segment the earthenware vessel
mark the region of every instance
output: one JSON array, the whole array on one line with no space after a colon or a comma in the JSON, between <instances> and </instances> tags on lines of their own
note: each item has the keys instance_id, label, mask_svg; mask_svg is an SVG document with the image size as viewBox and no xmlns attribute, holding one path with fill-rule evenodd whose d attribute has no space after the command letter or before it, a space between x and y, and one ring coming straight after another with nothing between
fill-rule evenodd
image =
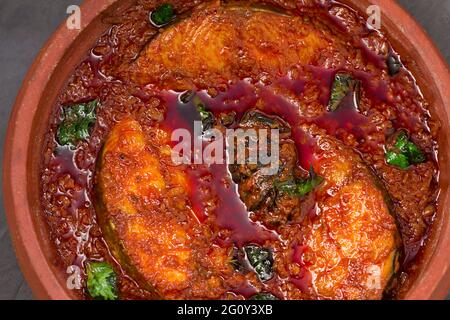
<instances>
[{"instance_id":1,"label":"earthenware vessel","mask_svg":"<svg viewBox=\"0 0 450 320\"><path fill-rule=\"evenodd\" d=\"M39 186L42 143L51 111L55 100L66 80L98 37L108 27L102 20L103 15L116 10L124 10L133 0L86 0L81 7L81 30L69 30L64 23L54 34L43 48L26 76L12 112L7 133L3 163L3 183L6 212L12 238L21 268L36 298L43 299L69 299L74 298L66 287L67 275L53 265L53 255L45 226L41 220L41 209L39 197ZM439 157L441 172L440 176L442 189L439 200L439 209L422 262L419 266L420 273L404 298L409 299L439 299L445 297L450 287L450 226L449 222L450 212L449 168L450 146L448 136L450 136L450 79L448 67L438 51L424 31L394 0L348 0L343 2L365 14L367 7L371 4L379 5L382 12L382 28L395 48L401 55L407 66L413 73L426 98L432 107L431 113L443 123L439 141Z\"/></svg>"}]
</instances>

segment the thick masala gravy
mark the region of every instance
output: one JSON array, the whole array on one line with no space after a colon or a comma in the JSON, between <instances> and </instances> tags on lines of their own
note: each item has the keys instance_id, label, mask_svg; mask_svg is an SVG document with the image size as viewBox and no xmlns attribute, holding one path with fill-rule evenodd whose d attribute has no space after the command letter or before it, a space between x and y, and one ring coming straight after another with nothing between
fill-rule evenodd
<instances>
[{"instance_id":1,"label":"thick masala gravy","mask_svg":"<svg viewBox=\"0 0 450 320\"><path fill-rule=\"evenodd\" d=\"M43 213L54 248L54 262L64 273L70 265L81 269L81 287L74 290L79 298L130 299L367 299L400 298L411 284L435 214L439 189L436 139L440 122L430 116L429 107L407 66L382 33L367 27L365 18L347 6L334 1L169 1L139 0L123 12L103 18L108 27L70 77L57 100L50 121L43 150L41 192ZM191 132L193 120L208 121L207 125L221 132L231 129L280 129L279 171L273 176L260 175L261 165L193 164L173 165L171 132L182 127ZM113 288L106 296L94 286L108 277Z\"/></svg>"}]
</instances>

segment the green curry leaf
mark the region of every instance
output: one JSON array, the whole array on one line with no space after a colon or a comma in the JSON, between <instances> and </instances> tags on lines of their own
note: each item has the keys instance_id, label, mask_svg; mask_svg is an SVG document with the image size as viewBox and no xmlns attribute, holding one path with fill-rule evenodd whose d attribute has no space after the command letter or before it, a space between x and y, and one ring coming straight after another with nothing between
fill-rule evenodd
<instances>
[{"instance_id":1,"label":"green curry leaf","mask_svg":"<svg viewBox=\"0 0 450 320\"><path fill-rule=\"evenodd\" d=\"M386 62L388 68L388 72L390 76L394 76L399 73L402 66L401 62L399 60L395 55L391 54L390 54L387 59Z\"/></svg>"},{"instance_id":2,"label":"green curry leaf","mask_svg":"<svg viewBox=\"0 0 450 320\"><path fill-rule=\"evenodd\" d=\"M202 125L202 130L205 131L209 130L213 128L215 123L215 119L214 114L210 111L208 111L206 106L199 96L192 90L188 90L181 94L179 98L180 102L186 104L191 102L199 114Z\"/></svg>"},{"instance_id":3,"label":"green curry leaf","mask_svg":"<svg viewBox=\"0 0 450 320\"><path fill-rule=\"evenodd\" d=\"M386 161L388 164L399 167L399 168L406 169L410 164L407 157L404 154L395 152L393 151L387 151L385 155Z\"/></svg>"},{"instance_id":4,"label":"green curry leaf","mask_svg":"<svg viewBox=\"0 0 450 320\"><path fill-rule=\"evenodd\" d=\"M324 179L316 174L314 170L311 165L309 173L309 178L305 180L300 180L296 181L294 180L290 180L282 182L277 183L276 186L279 191L289 194L289 195L302 197L306 195L312 191L316 188L322 183Z\"/></svg>"},{"instance_id":5,"label":"green curry leaf","mask_svg":"<svg viewBox=\"0 0 450 320\"><path fill-rule=\"evenodd\" d=\"M62 112L62 120L58 127L57 134L57 140L60 145L64 145L75 146L79 141L87 139L90 135L90 130L96 119L96 109L98 104L96 100L85 104L78 104L71 106L63 107Z\"/></svg>"},{"instance_id":6,"label":"green curry leaf","mask_svg":"<svg viewBox=\"0 0 450 320\"><path fill-rule=\"evenodd\" d=\"M410 142L407 145L407 152L410 162L414 164L423 163L426 159L425 155L424 154L414 143Z\"/></svg>"},{"instance_id":7,"label":"green curry leaf","mask_svg":"<svg viewBox=\"0 0 450 320\"><path fill-rule=\"evenodd\" d=\"M117 289L117 276L112 267L108 263L102 262L92 262L87 264L87 289L91 297L95 299L102 300L115 300L118 298Z\"/></svg>"},{"instance_id":8,"label":"green curry leaf","mask_svg":"<svg viewBox=\"0 0 450 320\"><path fill-rule=\"evenodd\" d=\"M155 9L150 15L150 20L155 26L160 27L161 27L167 24L172 21L175 15L175 13L172 5L168 3L164 3Z\"/></svg>"},{"instance_id":9,"label":"green curry leaf","mask_svg":"<svg viewBox=\"0 0 450 320\"><path fill-rule=\"evenodd\" d=\"M280 182L276 182L275 185L277 189L278 190L287 194L291 195L295 195L297 194L298 186L298 182L294 180L289 180Z\"/></svg>"},{"instance_id":10,"label":"green curry leaf","mask_svg":"<svg viewBox=\"0 0 450 320\"><path fill-rule=\"evenodd\" d=\"M342 101L349 93L354 92L358 93L360 82L354 79L350 74L340 72L336 74L332 85L330 99L328 107L329 111L334 111L338 108Z\"/></svg>"},{"instance_id":11,"label":"green curry leaf","mask_svg":"<svg viewBox=\"0 0 450 320\"><path fill-rule=\"evenodd\" d=\"M200 118L202 122L202 127L203 131L206 131L212 129L214 125L215 121L214 114L210 111L207 110L205 105L201 100L199 97L195 96L192 100L196 108L200 115Z\"/></svg>"},{"instance_id":12,"label":"green curry leaf","mask_svg":"<svg viewBox=\"0 0 450 320\"><path fill-rule=\"evenodd\" d=\"M249 299L252 300L280 300L277 297L270 293L266 292L262 292L254 295Z\"/></svg>"},{"instance_id":13,"label":"green curry leaf","mask_svg":"<svg viewBox=\"0 0 450 320\"><path fill-rule=\"evenodd\" d=\"M400 131L397 136L396 138L395 147L401 152L407 152L407 146L409 142L409 139L405 131Z\"/></svg>"},{"instance_id":14,"label":"green curry leaf","mask_svg":"<svg viewBox=\"0 0 450 320\"><path fill-rule=\"evenodd\" d=\"M424 162L426 158L425 154L410 140L406 132L402 130L396 134L396 140L393 147L388 149L385 154L385 158L387 163L398 167L402 169L406 169L408 167L412 164L416 164Z\"/></svg>"},{"instance_id":15,"label":"green curry leaf","mask_svg":"<svg viewBox=\"0 0 450 320\"><path fill-rule=\"evenodd\" d=\"M254 245L249 245L244 248L246 253L248 261L261 281L265 281L270 280L273 276L273 257L272 252L269 248L264 248Z\"/></svg>"}]
</instances>

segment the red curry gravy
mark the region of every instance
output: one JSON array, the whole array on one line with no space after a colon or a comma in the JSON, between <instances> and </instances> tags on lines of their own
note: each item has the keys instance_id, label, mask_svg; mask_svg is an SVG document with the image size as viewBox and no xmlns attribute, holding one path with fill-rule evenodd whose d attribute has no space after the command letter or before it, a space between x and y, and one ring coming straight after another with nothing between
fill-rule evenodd
<instances>
[{"instance_id":1,"label":"red curry gravy","mask_svg":"<svg viewBox=\"0 0 450 320\"><path fill-rule=\"evenodd\" d=\"M86 265L92 262L108 262L117 274L119 299L187 298L248 299L259 293L269 293L278 299L350 299L401 298L414 279L415 268L435 214L439 188L436 138L439 130L439 121L430 117L429 108L404 60L396 75L391 75L387 61L392 56L400 64L400 58L382 33L367 28L364 19L349 7L334 1L263 1L264 10L299 17L301 23L330 36L336 46L315 52L304 61L267 70L265 65L246 60L247 56L223 57L224 61L238 61L237 71L231 67L226 73L202 72L194 57L192 64L173 71L170 64L149 55L169 26L158 28L149 23L149 15L161 2L139 0L124 12L104 19L109 26L68 80L55 105L43 150L41 192L43 213L55 251L54 263L64 272L71 264L81 268L83 287L75 291L78 298L92 298L87 287ZM192 165L174 169L165 160L162 145L174 145L166 139L171 130L190 127L191 122L200 118L192 102L183 103L179 98L191 89L217 120L233 113L232 127L239 127L249 110L254 110L289 127L289 134L284 141L281 159L286 165L280 175L307 179L310 167L325 177L332 176L333 164L317 161L318 153L335 152L318 148L319 143L338 149L332 158L348 160L355 178L343 198L356 205L368 197L384 204L374 209L374 228L391 235L398 265L381 290L365 294L357 280L335 284L336 279L354 271L354 278L358 279L360 268L348 264L348 270L330 276L328 290L325 276L315 269L319 256L312 258L313 246L328 246L326 238L322 244L310 228L320 228L321 215L330 207L343 205L325 202L330 193L313 192L303 197L273 196L276 209L265 202L250 211L251 196L246 201L244 180L235 177L247 168L232 169L224 165ZM188 280L167 279L155 269L129 265L141 251L118 219L122 213L110 214L124 246L129 243L129 256L124 260L104 223L109 219L99 212L115 201L110 195L122 193L113 185L120 181L126 184L126 177L102 178L102 166L114 173L139 166L139 157L122 150L128 145L110 140L116 133L119 139L129 133L146 138L150 156L159 157L162 177L168 181L166 174L176 172L186 178L183 187L163 191L163 196L170 198L168 212L185 224L192 252L205 257L193 271L187 267ZM59 128L64 118L63 108L98 101L95 123L89 127L89 135L72 146L64 146L57 138ZM405 169L387 163L386 153L393 138L403 129L413 143L427 158ZM336 110L328 110L336 74L343 71L351 74L361 87L356 100L354 95L345 95ZM270 279L259 278L249 264L249 251L242 249L249 246L271 247L273 269ZM170 2L180 20L174 27L184 31L183 19L201 19L215 11L201 1L188 2L175 0ZM145 225L162 238L173 221L138 199L134 206L151 212L156 220ZM378 229L385 211L391 211L395 219ZM161 270L181 269L185 266L164 260ZM257 183L249 188L257 193L267 191ZM357 179L367 182L367 190L358 189ZM267 52L278 51L266 43L259 43ZM201 267L215 272L207 277L200 271ZM176 61L176 53L170 52L168 56ZM402 243L397 242L396 227ZM170 50L159 44L158 50ZM98 203L103 201L105 206L100 210ZM104 189L99 198L99 184ZM123 167L119 161L129 162Z\"/></svg>"}]
</instances>

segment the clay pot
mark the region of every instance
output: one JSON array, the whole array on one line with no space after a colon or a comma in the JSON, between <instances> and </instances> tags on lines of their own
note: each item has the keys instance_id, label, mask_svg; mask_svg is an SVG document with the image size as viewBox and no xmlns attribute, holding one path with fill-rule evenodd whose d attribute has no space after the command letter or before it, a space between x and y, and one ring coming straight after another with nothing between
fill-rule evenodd
<instances>
[{"instance_id":1,"label":"clay pot","mask_svg":"<svg viewBox=\"0 0 450 320\"><path fill-rule=\"evenodd\" d=\"M68 30L65 25L60 26L41 51L25 78L11 115L5 144L3 182L6 211L12 238L21 268L36 298L45 299L69 299L74 298L66 288L66 274L53 266L53 256L46 228L41 219L41 209L39 197L39 187L42 144L51 111L55 100L66 80L98 37L107 27L102 21L102 14L116 10L121 10L130 4L133 0L86 0L81 7L82 17L82 31ZM448 138L450 134L450 79L448 66L421 27L402 9L393 0L349 0L344 2L364 13L369 3L379 5L382 10L382 25L395 49L408 61L413 61L408 66L415 76L426 98L432 107L432 115L441 120L443 127L438 141L440 148L439 157L441 172L441 185L442 189L439 200L439 209L419 271L418 277L405 296L408 299L439 299L445 297L450 287L450 229L449 218L450 210L449 169L450 144Z\"/></svg>"}]
</instances>

